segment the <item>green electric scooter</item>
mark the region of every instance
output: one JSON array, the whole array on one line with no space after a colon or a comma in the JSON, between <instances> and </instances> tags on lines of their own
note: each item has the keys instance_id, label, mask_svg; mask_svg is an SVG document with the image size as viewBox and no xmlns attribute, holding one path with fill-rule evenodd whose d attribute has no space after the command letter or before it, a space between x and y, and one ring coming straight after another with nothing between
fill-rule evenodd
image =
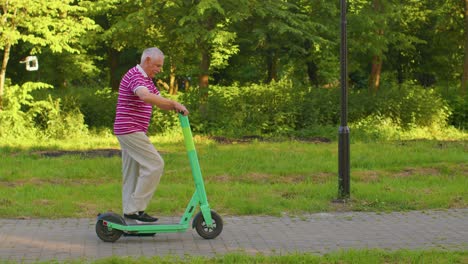
<instances>
[{"instance_id":1,"label":"green electric scooter","mask_svg":"<svg viewBox=\"0 0 468 264\"><path fill-rule=\"evenodd\" d=\"M195 191L183 215L178 224L160 224L152 223L138 224L135 222L126 222L122 216L113 212L109 212L98 214L95 230L98 237L105 242L115 242L122 236L153 236L158 233L173 233L186 231L189 227L189 223L198 205L200 206L200 211L194 218L192 222L192 228L195 228L198 234L205 239L211 239L215 238L222 232L223 226L222 218L214 211L210 209L201 172L189 122L188 117L179 113L179 118L189 159L195 186Z\"/></svg>"}]
</instances>

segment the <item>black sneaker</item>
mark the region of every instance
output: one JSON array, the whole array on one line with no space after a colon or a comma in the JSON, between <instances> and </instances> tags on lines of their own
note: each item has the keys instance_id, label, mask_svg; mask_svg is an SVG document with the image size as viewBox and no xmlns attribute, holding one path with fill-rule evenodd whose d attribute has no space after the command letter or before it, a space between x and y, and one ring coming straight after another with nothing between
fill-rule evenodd
<instances>
[{"instance_id":1,"label":"black sneaker","mask_svg":"<svg viewBox=\"0 0 468 264\"><path fill-rule=\"evenodd\" d=\"M143 222L154 222L158 221L158 218L153 217L149 215L143 211L141 211L137 213L139 214L124 214L125 217L131 219L137 220Z\"/></svg>"}]
</instances>

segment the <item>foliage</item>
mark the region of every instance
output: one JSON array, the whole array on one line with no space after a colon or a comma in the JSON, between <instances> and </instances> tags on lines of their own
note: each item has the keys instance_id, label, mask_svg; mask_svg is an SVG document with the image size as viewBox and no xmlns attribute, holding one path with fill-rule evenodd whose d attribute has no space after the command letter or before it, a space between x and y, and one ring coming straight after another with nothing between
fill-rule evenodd
<instances>
[{"instance_id":1,"label":"foliage","mask_svg":"<svg viewBox=\"0 0 468 264\"><path fill-rule=\"evenodd\" d=\"M88 131L87 126L84 122L84 117L78 108L74 108L69 111L63 111L60 100L53 100L50 96L45 103L40 115L39 118L45 125L43 129L43 133L46 138L61 139L84 138L88 135ZM38 122L36 119L36 125Z\"/></svg>"},{"instance_id":2,"label":"foliage","mask_svg":"<svg viewBox=\"0 0 468 264\"><path fill-rule=\"evenodd\" d=\"M398 89L388 90L381 93L377 96L377 102L375 106L377 109L377 115L386 116L390 118L393 122L404 129L410 128L412 126L420 126L425 127L435 125L437 124L443 126L447 124L447 119L450 114L447 104L434 89L425 89L416 85L408 85L408 84Z\"/></svg>"},{"instance_id":3,"label":"foliage","mask_svg":"<svg viewBox=\"0 0 468 264\"><path fill-rule=\"evenodd\" d=\"M36 74L36 78L41 81L51 84L58 88L69 88L79 84L84 86L94 82L101 70L95 64L99 57L86 53L88 52L81 51L77 54L65 51L59 54L58 53L54 53L49 49L44 49L44 51L37 57L41 66L40 74ZM24 76L24 70L20 71Z\"/></svg>"},{"instance_id":4,"label":"foliage","mask_svg":"<svg viewBox=\"0 0 468 264\"><path fill-rule=\"evenodd\" d=\"M303 129L320 126L335 125L339 123L340 113L340 106L339 102L340 96L339 90L335 88L329 89L315 88L317 89L310 89L306 90L303 96L303 100L298 99L295 103L301 105L299 126Z\"/></svg>"},{"instance_id":5,"label":"foliage","mask_svg":"<svg viewBox=\"0 0 468 264\"><path fill-rule=\"evenodd\" d=\"M158 46L166 55L171 74L177 74L181 77L195 75L208 70L213 71L227 66L229 57L238 52L238 46L235 42L237 33L232 31L230 24L242 19L249 11L247 1L228 1L206 0L190 2L184 1L169 1L148 3L139 1L122 2L110 0L95 2L85 1L81 4L91 10L90 14L101 27L101 32L95 35L95 39L100 43L102 48L108 51L122 52L133 49L140 51L150 46ZM206 65L207 69L199 67L202 56L207 56ZM110 54L111 59L115 58L115 54ZM169 78L168 74L162 73L164 77Z\"/></svg>"},{"instance_id":6,"label":"foliage","mask_svg":"<svg viewBox=\"0 0 468 264\"><path fill-rule=\"evenodd\" d=\"M466 131L468 130L468 94L464 96L459 95L459 94L452 93L445 99L448 101L450 109L452 114L449 117L449 124Z\"/></svg>"},{"instance_id":7,"label":"foliage","mask_svg":"<svg viewBox=\"0 0 468 264\"><path fill-rule=\"evenodd\" d=\"M340 89L325 89L296 85L290 82L273 82L269 85L231 86L214 86L210 87L206 104L201 104L197 101L198 95L193 93L187 93L181 97L192 111L191 117L194 121L196 130L203 133L240 137L248 135L264 136L269 135L317 135L317 131L328 126L338 126L340 119ZM451 112L448 104L435 89L425 89L417 85L406 84L400 88L386 89L375 96L359 90L351 90L349 97L349 122L353 123L355 127L362 128L366 127L365 131L377 129L383 125L397 134L416 128L429 128L434 131L441 131L446 128ZM383 131L375 130L378 135ZM329 131L324 133L329 136Z\"/></svg>"},{"instance_id":8,"label":"foliage","mask_svg":"<svg viewBox=\"0 0 468 264\"><path fill-rule=\"evenodd\" d=\"M138 61L138 52L148 46L160 46L166 54L165 71L158 76L163 80L191 80L191 87L185 87L183 94L171 97L182 101L189 106L195 132L236 137L249 136L333 136L340 119L338 80L339 41L339 3L324 0L302 1L244 1L218 0L150 2L105 0L101 1L53 1L34 11L26 8L21 25L14 27L10 8L2 13L8 23L2 25L3 38L17 36L16 42L22 51L34 48L47 56L45 68L35 76L54 83L90 82L89 89L69 85L70 95L58 102L43 96L43 114L34 111L34 124L40 131L59 125L44 120L56 119L68 112L77 123L82 124L76 108L83 114L85 124L92 129L111 131L115 111L116 93L107 89L94 89L96 83L106 82L108 77L95 75L98 70L87 62L100 59L99 64L115 80L130 62L132 66ZM466 129L467 98L452 94L440 94L434 87L443 81L449 86L454 86L460 76L463 34L463 5L459 2L438 0L427 2L408 0L378 0L372 1L350 0L348 10L350 65L349 120L353 128L370 137L393 138L404 135L441 135L443 131L452 131L448 124L461 129ZM372 56L379 56L384 60L380 91L376 95L365 93ZM155 110L150 128L150 134L170 131L177 126L177 117L173 113ZM212 87L200 90L195 86L196 80L189 78L200 73L210 74ZM71 25L71 21L82 21L82 27L73 28L69 37L61 33ZM58 29L56 18L66 16L65 27ZM42 17L53 26L48 29L36 20ZM15 123L18 128L28 124L9 120L9 125ZM10 73L15 81L22 80L19 73ZM40 25L37 29L27 26L33 20ZM51 55L55 51L66 51L63 56ZM31 106L22 106L20 111L29 111ZM62 137L56 132L51 132L50 137ZM41 1L36 0L30 6L40 5ZM27 2L16 1L20 7ZM56 78L49 77L56 72Z\"/></svg>"},{"instance_id":9,"label":"foliage","mask_svg":"<svg viewBox=\"0 0 468 264\"><path fill-rule=\"evenodd\" d=\"M95 29L94 25L94 21L81 14L86 10L79 6L72 0L36 0L32 1L18 0L13 1L0 1L0 49L3 50L3 58L0 73L0 112L3 107L5 84L7 67L11 51L17 44L22 44L30 49L30 54L39 54L45 46L46 48L54 53L66 52L71 53L85 53L85 49L81 46L80 38L86 31ZM92 66L92 62L86 59L83 65Z\"/></svg>"},{"instance_id":10,"label":"foliage","mask_svg":"<svg viewBox=\"0 0 468 264\"><path fill-rule=\"evenodd\" d=\"M27 82L21 86L17 85L9 86L5 93L6 97L4 108L0 113L0 138L21 139L27 138L46 139L52 138L59 139L64 139L82 137L88 134L87 126L84 122L84 117L77 107L73 107L64 112L62 107L60 99L53 100L49 95L46 100L35 100L31 94L34 91L42 89L49 89L53 87L43 83L37 83Z\"/></svg>"},{"instance_id":11,"label":"foliage","mask_svg":"<svg viewBox=\"0 0 468 264\"><path fill-rule=\"evenodd\" d=\"M60 52L65 51L72 52L80 52L76 45L79 44L79 36L83 34L87 30L93 29L94 22L88 18L81 15L85 9L76 5L70 0L37 0L33 1L27 0L16 0L14 1L2 1L1 5L2 7L2 23L0 29L2 33L0 40L0 48L3 49L8 45L15 45L21 41L29 43L34 46L33 53L40 52L41 47L48 46L54 52Z\"/></svg>"},{"instance_id":12,"label":"foliage","mask_svg":"<svg viewBox=\"0 0 468 264\"><path fill-rule=\"evenodd\" d=\"M154 106L152 117L148 131L149 134L158 134L170 131L174 129L179 127L179 120L177 114L173 111L165 111L161 110ZM165 97L174 100L178 100L178 96L170 95L162 91L161 95Z\"/></svg>"},{"instance_id":13,"label":"foliage","mask_svg":"<svg viewBox=\"0 0 468 264\"><path fill-rule=\"evenodd\" d=\"M165 91L161 91L164 97L180 101L187 105L193 130L204 134L237 138L246 137L324 137L335 140L340 120L340 90L336 88L324 89L282 81L263 85L255 84L243 86L209 86L206 102L199 102L200 90L196 89L177 95L170 95ZM353 132L353 139L391 139L434 138L442 139L463 138L463 133L449 126L455 126L462 129L466 119L462 115L466 109L465 101L461 97L445 98L438 89L428 89L408 83L400 87L388 88L374 95L362 90L351 89L349 95L349 106L348 119ZM83 115L84 123L90 129L112 133L117 93L109 88L80 87L80 88L45 90L35 92L33 97L54 106L55 100L60 100L61 115L73 115L78 108ZM155 106L149 129L149 135L165 133L177 130L179 126L177 116L173 111L162 111ZM44 114L35 113L34 124L41 130L46 129L47 114L52 114L50 107L41 110ZM24 124L16 120L17 131ZM30 97L30 103L35 101ZM77 123L81 123L76 116ZM55 110L59 107L56 103Z\"/></svg>"},{"instance_id":14,"label":"foliage","mask_svg":"<svg viewBox=\"0 0 468 264\"><path fill-rule=\"evenodd\" d=\"M107 87L107 88L98 89L91 87L84 87L82 88L74 88L78 90L76 92L71 91L69 95L71 97L76 97L77 103L79 104L79 108L83 114L85 118L85 123L90 127L98 129L107 128L111 129L113 126L115 115L117 99L117 92L114 91Z\"/></svg>"},{"instance_id":15,"label":"foliage","mask_svg":"<svg viewBox=\"0 0 468 264\"><path fill-rule=\"evenodd\" d=\"M5 93L6 97L3 110L0 113L0 135L3 139L8 137L17 138L33 136L37 133L37 129L34 125L33 118L39 113L42 108L44 101L35 102L33 97L29 94L34 90L51 88L51 86L43 83L26 83L21 86L17 85L9 86ZM22 107L28 107L29 111L24 111Z\"/></svg>"},{"instance_id":16,"label":"foliage","mask_svg":"<svg viewBox=\"0 0 468 264\"><path fill-rule=\"evenodd\" d=\"M261 85L253 84L249 86L240 87L234 86L227 87L221 86L210 86L207 101L203 104L198 104L196 92L189 93L182 97L193 111L193 117L195 125L194 129L205 133L216 134L220 134L232 136L249 135L263 135L274 134L278 135L285 134L294 130L296 125L295 121L298 108L294 105L294 99L299 93L290 82L274 82L269 85Z\"/></svg>"},{"instance_id":17,"label":"foliage","mask_svg":"<svg viewBox=\"0 0 468 264\"><path fill-rule=\"evenodd\" d=\"M27 1L14 1L20 9L17 19L13 19L13 1L2 15L7 24L2 24L2 46L9 37L20 49L12 50L15 60L30 49L43 49L44 54L67 50L63 63L59 58L51 64L48 56L40 60L48 63L41 65L41 79L55 85L79 81L109 84L110 76L114 90L121 72L136 63L138 52L149 46L158 46L165 52L167 59L165 70L159 77L168 83L175 78L179 80L193 78L192 87L197 85L196 75L205 70L210 76L210 84L229 86L283 80L305 83L320 87L334 85L339 77L339 2L320 0L305 1L297 0L287 2L278 0L260 1L203 0L199 1L169 1L157 2L108 0L96 1L49 1L44 5L43 0ZM382 75L391 76L389 81L401 84L408 81L415 82L427 87L444 83L459 84L463 66L464 28L463 18L464 6L462 1L452 1L376 0L372 1L350 0L348 14L349 70L353 85L367 87L373 55L383 59ZM11 71L8 76L17 84L24 77ZM62 70L55 80L50 73L55 70ZM98 65L103 74L95 75L99 70L93 65ZM15 29L13 22L21 23ZM41 26L31 28L32 23Z\"/></svg>"},{"instance_id":18,"label":"foliage","mask_svg":"<svg viewBox=\"0 0 468 264\"><path fill-rule=\"evenodd\" d=\"M48 96L55 100L61 100L61 107L64 112L73 112L76 108L81 112L84 118L84 123L91 129L99 131L112 129L115 116L116 105L118 93L108 87L102 88L98 88L90 86L77 87L73 86L67 89L55 89L47 91L39 91L32 94L38 100L47 100Z\"/></svg>"}]
</instances>

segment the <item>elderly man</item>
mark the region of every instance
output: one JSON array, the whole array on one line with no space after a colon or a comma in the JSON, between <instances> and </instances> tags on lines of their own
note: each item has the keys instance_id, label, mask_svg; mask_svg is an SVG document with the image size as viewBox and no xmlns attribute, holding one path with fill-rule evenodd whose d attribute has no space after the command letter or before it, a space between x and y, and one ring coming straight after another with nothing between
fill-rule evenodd
<instances>
[{"instance_id":1,"label":"elderly man","mask_svg":"<svg viewBox=\"0 0 468 264\"><path fill-rule=\"evenodd\" d=\"M154 193L162 175L164 166L164 161L146 135L151 117L153 104L163 110L174 110L188 115L188 111L185 106L175 101L163 98L154 84L152 78L161 71L164 61L164 54L157 48L153 47L143 51L140 64L130 69L123 77L120 84L114 127L114 133L117 137L122 151L122 162L123 184L122 193L123 211L124 217L144 222L154 222L158 219L147 214L145 210Z\"/></svg>"}]
</instances>

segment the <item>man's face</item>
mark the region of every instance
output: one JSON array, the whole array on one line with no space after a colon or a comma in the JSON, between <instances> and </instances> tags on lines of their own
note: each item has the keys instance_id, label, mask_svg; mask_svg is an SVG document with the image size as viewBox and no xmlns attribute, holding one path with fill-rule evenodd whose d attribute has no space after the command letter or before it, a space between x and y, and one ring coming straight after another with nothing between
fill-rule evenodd
<instances>
[{"instance_id":1,"label":"man's face","mask_svg":"<svg viewBox=\"0 0 468 264\"><path fill-rule=\"evenodd\" d=\"M164 63L164 57L162 56L158 56L155 58L147 57L145 60L145 62L142 68L143 68L148 76L148 77L152 78L161 71L162 68Z\"/></svg>"}]
</instances>

